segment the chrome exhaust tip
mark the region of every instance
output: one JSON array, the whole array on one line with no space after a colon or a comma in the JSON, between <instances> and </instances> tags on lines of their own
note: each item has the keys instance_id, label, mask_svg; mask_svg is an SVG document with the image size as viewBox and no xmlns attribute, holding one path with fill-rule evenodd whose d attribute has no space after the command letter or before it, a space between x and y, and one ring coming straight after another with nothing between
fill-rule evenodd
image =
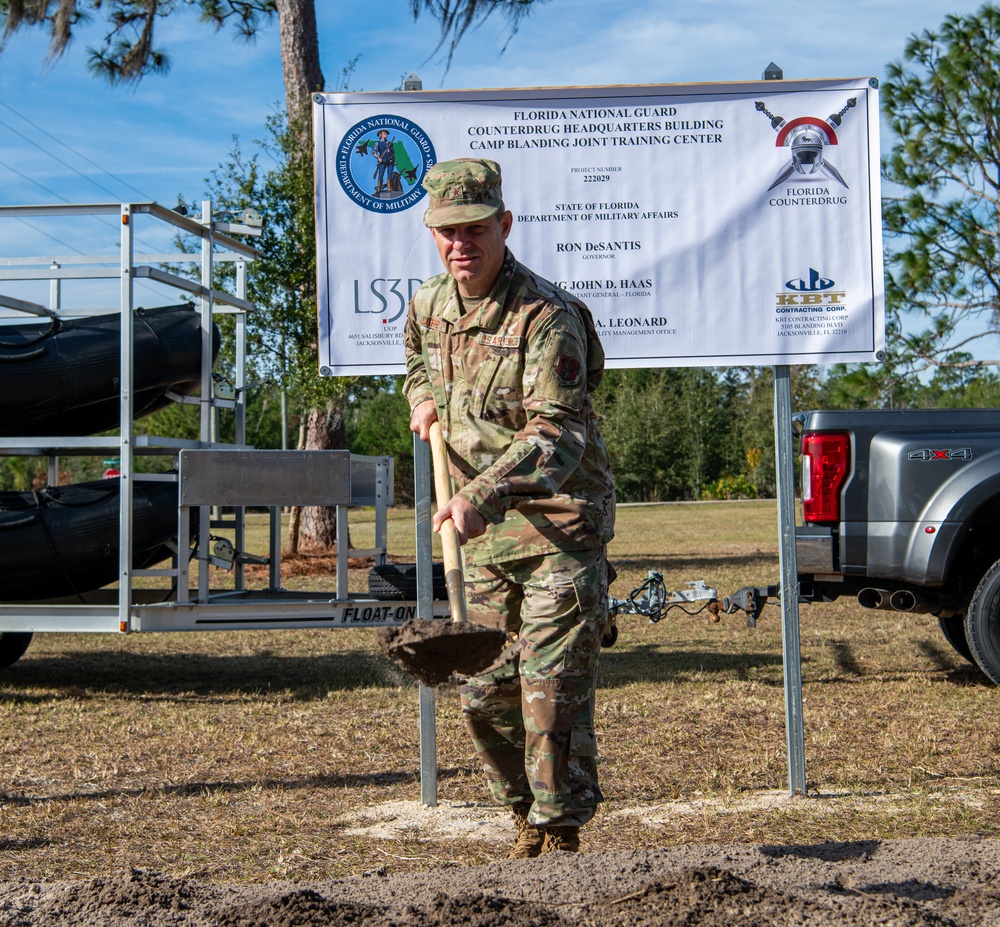
<instances>
[{"instance_id":1,"label":"chrome exhaust tip","mask_svg":"<svg viewBox=\"0 0 1000 927\"><path fill-rule=\"evenodd\" d=\"M890 594L888 590L880 589L872 587L866 587L859 592L857 596L858 603L863 607L869 609L890 609Z\"/></svg>"}]
</instances>

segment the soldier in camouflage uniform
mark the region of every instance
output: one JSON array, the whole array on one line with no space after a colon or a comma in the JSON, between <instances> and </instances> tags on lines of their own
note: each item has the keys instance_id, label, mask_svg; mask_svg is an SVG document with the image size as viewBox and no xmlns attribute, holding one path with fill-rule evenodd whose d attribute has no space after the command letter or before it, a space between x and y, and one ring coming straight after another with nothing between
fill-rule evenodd
<instances>
[{"instance_id":1,"label":"soldier in camouflage uniform","mask_svg":"<svg viewBox=\"0 0 1000 927\"><path fill-rule=\"evenodd\" d=\"M434 527L451 517L463 542L470 621L507 629L517 643L492 667L461 685L462 709L494 798L513 810L519 834L510 858L532 857L555 850L578 850L580 826L591 820L600 801L594 728L594 689L601 634L608 615L606 543L613 537L615 498L607 451L589 397L603 375L604 355L589 312L579 300L520 265L505 245L514 218L502 203L500 166L490 160L460 159L434 165L422 181L431 198L423 221L430 227L447 272L425 282L411 300L405 334L407 373L404 390L411 408L411 429L427 441L431 422L439 420L447 443L455 496L435 514Z\"/></svg>"}]
</instances>

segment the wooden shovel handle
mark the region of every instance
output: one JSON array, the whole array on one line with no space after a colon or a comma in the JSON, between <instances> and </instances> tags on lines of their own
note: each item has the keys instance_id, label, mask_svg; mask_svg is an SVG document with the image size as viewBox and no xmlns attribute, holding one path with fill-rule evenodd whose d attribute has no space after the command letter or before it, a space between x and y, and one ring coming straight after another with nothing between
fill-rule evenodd
<instances>
[{"instance_id":1,"label":"wooden shovel handle","mask_svg":"<svg viewBox=\"0 0 1000 927\"><path fill-rule=\"evenodd\" d=\"M461 551L457 528L452 520L448 519L441 525L439 533L441 537L445 572L445 581L453 622L468 621L466 602L464 592L464 581ZM438 507L444 506L451 499L451 488L448 467L448 452L440 423L435 421L430 426L430 441L433 463L436 498Z\"/></svg>"}]
</instances>

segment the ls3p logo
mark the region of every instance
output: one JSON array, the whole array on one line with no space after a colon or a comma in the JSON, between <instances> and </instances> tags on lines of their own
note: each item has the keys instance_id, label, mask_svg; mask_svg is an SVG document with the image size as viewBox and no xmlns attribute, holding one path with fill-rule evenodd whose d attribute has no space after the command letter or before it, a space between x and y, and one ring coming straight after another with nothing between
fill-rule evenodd
<instances>
[{"instance_id":1,"label":"ls3p logo","mask_svg":"<svg viewBox=\"0 0 1000 927\"><path fill-rule=\"evenodd\" d=\"M383 324L392 324L405 314L410 299L423 282L420 278L409 278L405 283L405 294L402 289L404 282L403 278L376 278L365 283L357 279L354 280L354 313L381 315Z\"/></svg>"}]
</instances>

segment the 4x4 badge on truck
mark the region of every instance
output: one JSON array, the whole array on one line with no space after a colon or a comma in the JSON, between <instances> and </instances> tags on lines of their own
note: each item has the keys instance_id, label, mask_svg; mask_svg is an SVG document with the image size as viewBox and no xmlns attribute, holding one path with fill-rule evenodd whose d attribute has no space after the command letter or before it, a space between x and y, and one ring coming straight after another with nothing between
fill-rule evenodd
<instances>
[{"instance_id":1,"label":"4x4 badge on truck","mask_svg":"<svg viewBox=\"0 0 1000 927\"><path fill-rule=\"evenodd\" d=\"M971 460L973 456L971 448L966 447L955 449L920 449L909 452L908 459L913 460L933 461L934 460L951 460L956 459L967 460Z\"/></svg>"}]
</instances>

